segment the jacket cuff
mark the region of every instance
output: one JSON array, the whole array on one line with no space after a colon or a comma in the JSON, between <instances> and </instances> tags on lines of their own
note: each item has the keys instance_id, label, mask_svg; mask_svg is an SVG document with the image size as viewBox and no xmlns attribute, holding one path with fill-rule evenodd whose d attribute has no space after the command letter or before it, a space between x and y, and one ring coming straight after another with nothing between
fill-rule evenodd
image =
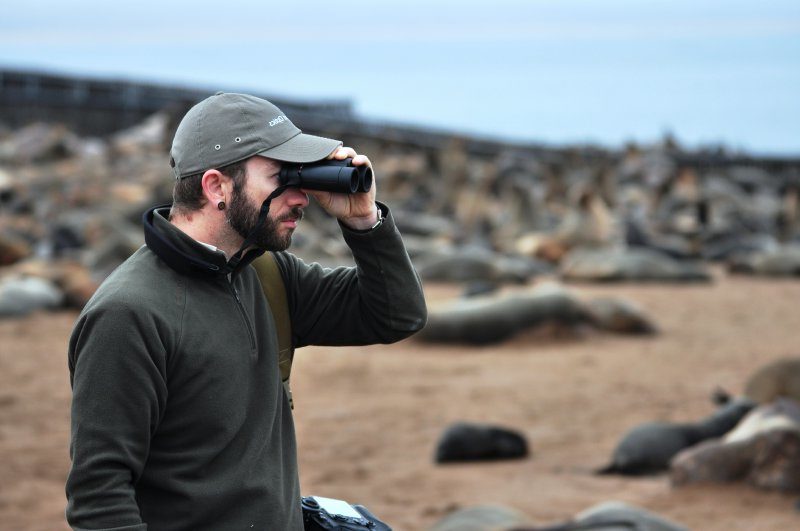
<instances>
[{"instance_id":1,"label":"jacket cuff","mask_svg":"<svg viewBox=\"0 0 800 531\"><path fill-rule=\"evenodd\" d=\"M343 233L359 235L368 234L379 232L379 229L390 221L392 226L394 226L393 218L391 218L391 214L388 206L380 202L376 201L376 203L379 213L378 212L379 221L371 228L364 230L358 230L350 228L340 221L339 224Z\"/></svg>"}]
</instances>

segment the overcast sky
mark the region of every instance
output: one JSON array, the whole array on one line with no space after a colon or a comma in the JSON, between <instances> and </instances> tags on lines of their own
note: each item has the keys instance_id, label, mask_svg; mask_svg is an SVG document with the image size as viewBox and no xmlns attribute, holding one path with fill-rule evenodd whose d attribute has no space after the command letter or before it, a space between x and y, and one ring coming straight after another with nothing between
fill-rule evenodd
<instances>
[{"instance_id":1,"label":"overcast sky","mask_svg":"<svg viewBox=\"0 0 800 531\"><path fill-rule=\"evenodd\" d=\"M0 19L0 66L194 85L202 88L253 91L285 97L351 99L362 116L518 139L554 143L592 142L615 146L627 141L652 142L669 130L686 145L723 143L732 148L767 153L800 155L800 1L691 0L536 0L448 1L390 0L322 2L191 1L139 0L134 7L103 1L45 1L5 2Z\"/></svg>"}]
</instances>

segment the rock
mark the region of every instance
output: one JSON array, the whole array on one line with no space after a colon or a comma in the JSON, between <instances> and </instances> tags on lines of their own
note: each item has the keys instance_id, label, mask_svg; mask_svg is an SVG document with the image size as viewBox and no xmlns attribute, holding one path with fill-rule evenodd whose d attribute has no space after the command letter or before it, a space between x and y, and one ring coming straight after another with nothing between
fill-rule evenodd
<instances>
[{"instance_id":1,"label":"rock","mask_svg":"<svg viewBox=\"0 0 800 531\"><path fill-rule=\"evenodd\" d=\"M517 432L504 428L493 426L465 423L455 423L447 429L437 445L435 456L435 462L440 463L513 459L522 458L528 456L528 444L523 435Z\"/></svg>"}]
</instances>

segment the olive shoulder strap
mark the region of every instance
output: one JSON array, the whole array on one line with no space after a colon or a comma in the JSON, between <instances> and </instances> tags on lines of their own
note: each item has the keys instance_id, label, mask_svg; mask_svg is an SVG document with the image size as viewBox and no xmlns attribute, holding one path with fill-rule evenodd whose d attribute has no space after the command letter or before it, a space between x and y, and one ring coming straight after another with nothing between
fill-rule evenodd
<instances>
[{"instance_id":1,"label":"olive shoulder strap","mask_svg":"<svg viewBox=\"0 0 800 531\"><path fill-rule=\"evenodd\" d=\"M293 407L292 396L290 386L290 377L294 351L291 338L291 325L287 298L285 286L273 252L266 252L252 263L257 273L275 321L277 332L279 355L279 367L284 388L291 406Z\"/></svg>"}]
</instances>

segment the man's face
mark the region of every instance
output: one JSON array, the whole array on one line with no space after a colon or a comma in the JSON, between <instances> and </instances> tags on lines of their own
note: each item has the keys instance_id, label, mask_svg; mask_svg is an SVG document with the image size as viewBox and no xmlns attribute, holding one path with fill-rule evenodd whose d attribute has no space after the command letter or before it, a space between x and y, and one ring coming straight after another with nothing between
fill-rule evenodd
<instances>
[{"instance_id":1,"label":"man's face","mask_svg":"<svg viewBox=\"0 0 800 531\"><path fill-rule=\"evenodd\" d=\"M279 162L254 155L246 164L246 175L243 186L234 186L228 218L232 228L244 239L257 224L262 203L278 185L278 174L281 167ZM296 188L289 188L272 200L269 214L262 227L255 236L253 244L260 248L271 251L281 251L287 249L291 243L291 238L297 224L303 215L303 209L308 203L308 197Z\"/></svg>"}]
</instances>

